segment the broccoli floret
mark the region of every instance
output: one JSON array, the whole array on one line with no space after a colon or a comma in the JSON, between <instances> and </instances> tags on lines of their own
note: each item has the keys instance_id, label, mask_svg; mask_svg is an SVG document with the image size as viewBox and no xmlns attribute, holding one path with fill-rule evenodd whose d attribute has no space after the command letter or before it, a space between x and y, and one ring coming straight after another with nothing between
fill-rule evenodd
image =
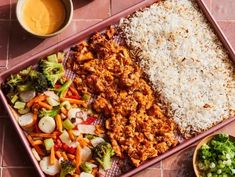
<instances>
[{"instance_id":1,"label":"broccoli floret","mask_svg":"<svg viewBox=\"0 0 235 177\"><path fill-rule=\"evenodd\" d=\"M20 75L23 76L28 76L31 70L32 70L32 66L29 67L19 72Z\"/></svg>"},{"instance_id":2,"label":"broccoli floret","mask_svg":"<svg viewBox=\"0 0 235 177\"><path fill-rule=\"evenodd\" d=\"M68 160L65 160L61 162L61 168L60 177L66 177L66 175L71 174L69 175L73 175L74 171L75 173L76 167L72 162Z\"/></svg>"},{"instance_id":3,"label":"broccoli floret","mask_svg":"<svg viewBox=\"0 0 235 177\"><path fill-rule=\"evenodd\" d=\"M54 117L58 114L59 108L60 107L55 107L55 108L51 110L47 110L43 108L44 109L41 109L39 113L39 117L46 117L44 116Z\"/></svg>"},{"instance_id":4,"label":"broccoli floret","mask_svg":"<svg viewBox=\"0 0 235 177\"><path fill-rule=\"evenodd\" d=\"M93 164L88 162L85 162L80 166L82 170L83 171L87 173L91 173L93 168L97 166Z\"/></svg>"},{"instance_id":5,"label":"broccoli floret","mask_svg":"<svg viewBox=\"0 0 235 177\"><path fill-rule=\"evenodd\" d=\"M48 81L51 87L53 87L55 84L65 73L63 66L61 63L53 62L54 61L41 60L38 66L39 70L41 70L43 74L44 74Z\"/></svg>"},{"instance_id":6,"label":"broccoli floret","mask_svg":"<svg viewBox=\"0 0 235 177\"><path fill-rule=\"evenodd\" d=\"M94 158L103 168L105 170L109 169L111 166L111 159L112 157L115 153L111 146L112 145L106 142L103 142L99 144L93 149L94 153L93 154Z\"/></svg>"},{"instance_id":7,"label":"broccoli floret","mask_svg":"<svg viewBox=\"0 0 235 177\"><path fill-rule=\"evenodd\" d=\"M22 84L24 81L24 79L20 76L22 75L16 74L15 75L11 75L9 79L8 79L6 83L9 87L10 85L11 90L12 89L16 88L18 84Z\"/></svg>"},{"instance_id":8,"label":"broccoli floret","mask_svg":"<svg viewBox=\"0 0 235 177\"><path fill-rule=\"evenodd\" d=\"M60 97L64 97L66 92L72 83L72 80L71 79L69 80L59 88L57 89L53 89L53 91L56 91L59 96Z\"/></svg>"},{"instance_id":9,"label":"broccoli floret","mask_svg":"<svg viewBox=\"0 0 235 177\"><path fill-rule=\"evenodd\" d=\"M30 80L34 86L35 90L39 92L43 92L43 91L47 90L48 86L48 83L46 77L41 73L35 70L31 70L29 73Z\"/></svg>"},{"instance_id":10,"label":"broccoli floret","mask_svg":"<svg viewBox=\"0 0 235 177\"><path fill-rule=\"evenodd\" d=\"M33 67L28 67L28 68L19 72L19 74L11 75L9 79L7 80L6 85L9 90L6 92L12 92L16 91L21 92L32 90L35 90L41 92L47 89L48 87L48 83L46 77L41 73L33 69L31 68Z\"/></svg>"}]
</instances>

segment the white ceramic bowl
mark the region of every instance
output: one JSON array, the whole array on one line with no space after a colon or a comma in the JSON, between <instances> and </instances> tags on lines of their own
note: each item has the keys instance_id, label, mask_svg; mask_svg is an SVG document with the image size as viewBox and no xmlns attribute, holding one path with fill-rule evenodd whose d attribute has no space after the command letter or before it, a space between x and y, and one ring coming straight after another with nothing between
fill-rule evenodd
<instances>
[{"instance_id":1,"label":"white ceramic bowl","mask_svg":"<svg viewBox=\"0 0 235 177\"><path fill-rule=\"evenodd\" d=\"M20 24L25 30L33 35L38 37L43 38L51 37L57 35L66 29L72 20L73 14L73 5L72 0L62 0L63 4L64 3L66 11L66 15L65 20L61 28L56 31L53 33L48 34L44 35L42 35L32 32L25 24L23 18L23 11L22 9L24 4L26 0L18 0L16 6L16 15L18 20Z\"/></svg>"}]
</instances>

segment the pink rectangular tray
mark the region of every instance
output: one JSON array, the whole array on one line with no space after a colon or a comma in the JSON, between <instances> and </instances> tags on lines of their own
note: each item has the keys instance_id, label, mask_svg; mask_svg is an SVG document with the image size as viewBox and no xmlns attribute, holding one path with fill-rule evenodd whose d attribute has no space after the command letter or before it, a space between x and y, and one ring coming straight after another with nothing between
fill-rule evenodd
<instances>
[{"instance_id":1,"label":"pink rectangular tray","mask_svg":"<svg viewBox=\"0 0 235 177\"><path fill-rule=\"evenodd\" d=\"M39 59L52 53L68 48L91 35L92 33L101 31L113 24L117 24L120 19L127 16L140 9L148 6L160 0L146 0L125 10L101 22L96 24L89 28L84 30L83 31L60 42L58 45L52 46L43 51L40 52L21 63L4 72L0 74L0 84L3 83L6 78L11 74L16 73L28 66L33 65L37 63ZM131 176L144 169L162 160L183 149L191 145L202 138L227 125L235 120L235 116L226 120L204 132L188 140L184 141L180 144L174 148L161 155L146 162L140 166L122 175L124 177ZM0 91L0 97L5 107L9 114L10 118L20 137L32 161L38 172L41 177L45 177L45 176L40 168L38 163L35 159L31 151L31 148L20 126L19 126L11 109L7 102L6 98L1 89ZM223 44L227 50L230 56L231 60L235 62L235 53L224 34L211 14L205 4L202 0L196 0L200 8L208 20Z\"/></svg>"}]
</instances>

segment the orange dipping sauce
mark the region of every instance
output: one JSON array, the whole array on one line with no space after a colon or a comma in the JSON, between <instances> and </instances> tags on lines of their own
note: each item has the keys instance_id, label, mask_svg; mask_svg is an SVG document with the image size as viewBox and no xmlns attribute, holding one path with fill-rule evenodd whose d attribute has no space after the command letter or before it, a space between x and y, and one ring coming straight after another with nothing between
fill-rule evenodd
<instances>
[{"instance_id":1,"label":"orange dipping sauce","mask_svg":"<svg viewBox=\"0 0 235 177\"><path fill-rule=\"evenodd\" d=\"M66 11L65 6L61 0L26 0L24 5L23 6L23 20L28 29L33 33L41 35L45 35L53 33L59 30L62 26L65 20L66 15Z\"/></svg>"}]
</instances>

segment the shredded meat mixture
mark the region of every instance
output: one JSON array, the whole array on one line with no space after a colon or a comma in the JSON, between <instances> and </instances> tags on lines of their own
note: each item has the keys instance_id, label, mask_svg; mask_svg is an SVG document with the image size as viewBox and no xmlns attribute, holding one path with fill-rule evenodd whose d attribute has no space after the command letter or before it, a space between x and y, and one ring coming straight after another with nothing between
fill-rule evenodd
<instances>
[{"instance_id":1,"label":"shredded meat mixture","mask_svg":"<svg viewBox=\"0 0 235 177\"><path fill-rule=\"evenodd\" d=\"M75 80L78 89L83 93L90 93L96 96L93 103L93 109L97 112L102 114L106 119L105 126L107 130L107 134L117 155L122 158L127 154L135 166L139 166L141 163L149 158L155 157L163 153L169 149L177 145L177 141L174 136L175 124L163 114L159 107L157 106L155 96L151 87L145 80L141 69L130 56L128 49L124 46L118 44L112 39L116 32L115 28L110 28L103 34L97 33L90 38L88 42L83 42L72 48L72 53L70 58L67 62L67 67L74 71L78 76Z\"/></svg>"}]
</instances>

